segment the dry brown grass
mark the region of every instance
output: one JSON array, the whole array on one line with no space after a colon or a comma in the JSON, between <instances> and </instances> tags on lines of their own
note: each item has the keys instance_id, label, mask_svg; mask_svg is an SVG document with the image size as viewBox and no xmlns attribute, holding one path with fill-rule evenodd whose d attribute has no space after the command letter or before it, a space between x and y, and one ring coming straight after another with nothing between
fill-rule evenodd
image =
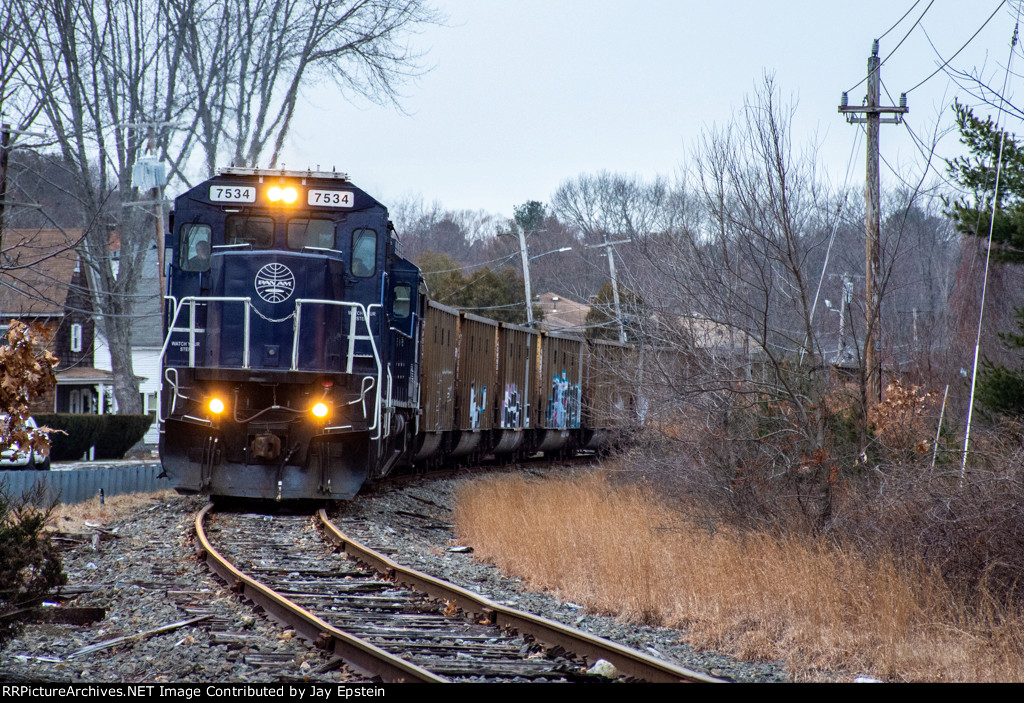
<instances>
[{"instance_id":1,"label":"dry brown grass","mask_svg":"<svg viewBox=\"0 0 1024 703\"><path fill-rule=\"evenodd\" d=\"M728 650L746 659L785 660L798 679L821 678L821 671L840 668L897 681L1024 681L1024 615L998 608L982 593L970 604L957 598L939 575L915 560L867 559L852 551L839 549L819 539L774 536L727 529L700 529L677 509L670 509L636 486L613 486L601 473L565 479L490 478L467 484L459 493L455 515L459 538L474 547L476 555L529 582L601 613L614 614L633 621L687 628L690 640L698 646Z\"/></svg>"},{"instance_id":2,"label":"dry brown grass","mask_svg":"<svg viewBox=\"0 0 1024 703\"><path fill-rule=\"evenodd\" d=\"M96 525L103 526L112 521L126 517L141 510L149 508L156 502L174 499L177 495L174 491L167 490L158 492L128 494L106 497L102 506L98 497L72 505L60 504L55 508L49 528L71 533L88 531L86 522Z\"/></svg>"}]
</instances>

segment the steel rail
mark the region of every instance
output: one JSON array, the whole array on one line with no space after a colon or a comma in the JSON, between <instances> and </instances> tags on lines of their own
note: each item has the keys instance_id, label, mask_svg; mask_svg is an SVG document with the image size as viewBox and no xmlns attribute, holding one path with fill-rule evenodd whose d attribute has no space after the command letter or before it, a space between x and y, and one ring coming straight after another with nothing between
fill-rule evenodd
<instances>
[{"instance_id":1,"label":"steel rail","mask_svg":"<svg viewBox=\"0 0 1024 703\"><path fill-rule=\"evenodd\" d=\"M435 598L452 603L465 612L474 614L500 627L513 629L521 634L529 635L549 646L559 646L574 654L587 657L592 663L599 659L609 661L624 675L655 683L701 682L722 684L722 680L650 657L638 651L544 618L500 605L482 596L418 571L398 564L382 554L348 537L327 517L326 510L320 509L319 517L329 539L348 555L370 566L387 577Z\"/></svg>"},{"instance_id":2,"label":"steel rail","mask_svg":"<svg viewBox=\"0 0 1024 703\"><path fill-rule=\"evenodd\" d=\"M378 675L386 682L445 683L449 680L397 657L359 638L338 629L256 580L240 571L213 547L204 530L203 521L214 505L209 503L198 514L195 521L196 534L205 553L205 559L210 568L236 591L261 607L276 620L294 628L296 632L315 645L337 655L359 672L371 676Z\"/></svg>"}]
</instances>

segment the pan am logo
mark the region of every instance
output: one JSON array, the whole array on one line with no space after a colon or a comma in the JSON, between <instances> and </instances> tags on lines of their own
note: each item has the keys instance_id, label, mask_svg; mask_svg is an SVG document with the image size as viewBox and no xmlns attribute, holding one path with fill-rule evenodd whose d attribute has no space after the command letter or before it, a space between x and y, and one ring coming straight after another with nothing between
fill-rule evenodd
<instances>
[{"instance_id":1,"label":"pan am logo","mask_svg":"<svg viewBox=\"0 0 1024 703\"><path fill-rule=\"evenodd\" d=\"M278 303L287 300L295 289L295 278L290 269L281 263L270 263L263 266L257 273L254 280L255 289L261 298L270 303Z\"/></svg>"}]
</instances>

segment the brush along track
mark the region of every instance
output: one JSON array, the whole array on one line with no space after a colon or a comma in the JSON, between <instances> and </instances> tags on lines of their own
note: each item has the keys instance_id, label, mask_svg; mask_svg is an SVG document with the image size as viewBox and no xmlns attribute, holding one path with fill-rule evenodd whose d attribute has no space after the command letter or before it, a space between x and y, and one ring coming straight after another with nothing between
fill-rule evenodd
<instances>
[{"instance_id":1,"label":"brush along track","mask_svg":"<svg viewBox=\"0 0 1024 703\"><path fill-rule=\"evenodd\" d=\"M553 622L494 604L480 596L401 566L344 536L320 510L319 524L334 547L325 544L309 516L273 516L218 513L210 517L207 537L203 523L210 510L208 506L196 518L196 530L211 567L235 589L308 639L338 655L356 669L387 681L506 681L510 680L579 681L598 678L585 673L587 664L602 658L614 664L622 678L657 682L711 681L715 679L650 658L640 653Z\"/></svg>"}]
</instances>

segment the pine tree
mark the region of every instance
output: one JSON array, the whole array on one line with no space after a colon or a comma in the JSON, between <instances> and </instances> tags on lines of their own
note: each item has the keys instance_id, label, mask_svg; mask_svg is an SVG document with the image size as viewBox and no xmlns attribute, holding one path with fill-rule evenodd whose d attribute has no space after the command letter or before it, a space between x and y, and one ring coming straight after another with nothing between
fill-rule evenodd
<instances>
[{"instance_id":1,"label":"pine tree","mask_svg":"<svg viewBox=\"0 0 1024 703\"><path fill-rule=\"evenodd\" d=\"M956 158L948 163L948 170L952 178L971 194L950 203L949 213L956 224L958 230L966 234L987 238L992 214L992 201L1000 150L1003 151L999 177L999 190L992 236L993 260L1004 263L1024 264L1024 149L1013 133L1005 133L996 126L991 118L980 119L967 107L957 102L954 106L961 135L960 141L968 148L969 155Z\"/></svg>"},{"instance_id":2,"label":"pine tree","mask_svg":"<svg viewBox=\"0 0 1024 703\"><path fill-rule=\"evenodd\" d=\"M982 119L974 115L971 109L957 102L954 106L961 135L960 140L970 153L948 162L948 173L970 194L948 203L949 213L961 233L987 239L992 226L991 255L995 263L1024 265L1024 148L1013 134L1000 130L990 117ZM999 334L1007 349L1021 352L1021 364L1015 370L984 359L978 386L977 400L983 407L1001 414L1024 416L1024 309L1016 309L1015 316L1019 333ZM999 190L995 196L997 165L999 172Z\"/></svg>"}]
</instances>

